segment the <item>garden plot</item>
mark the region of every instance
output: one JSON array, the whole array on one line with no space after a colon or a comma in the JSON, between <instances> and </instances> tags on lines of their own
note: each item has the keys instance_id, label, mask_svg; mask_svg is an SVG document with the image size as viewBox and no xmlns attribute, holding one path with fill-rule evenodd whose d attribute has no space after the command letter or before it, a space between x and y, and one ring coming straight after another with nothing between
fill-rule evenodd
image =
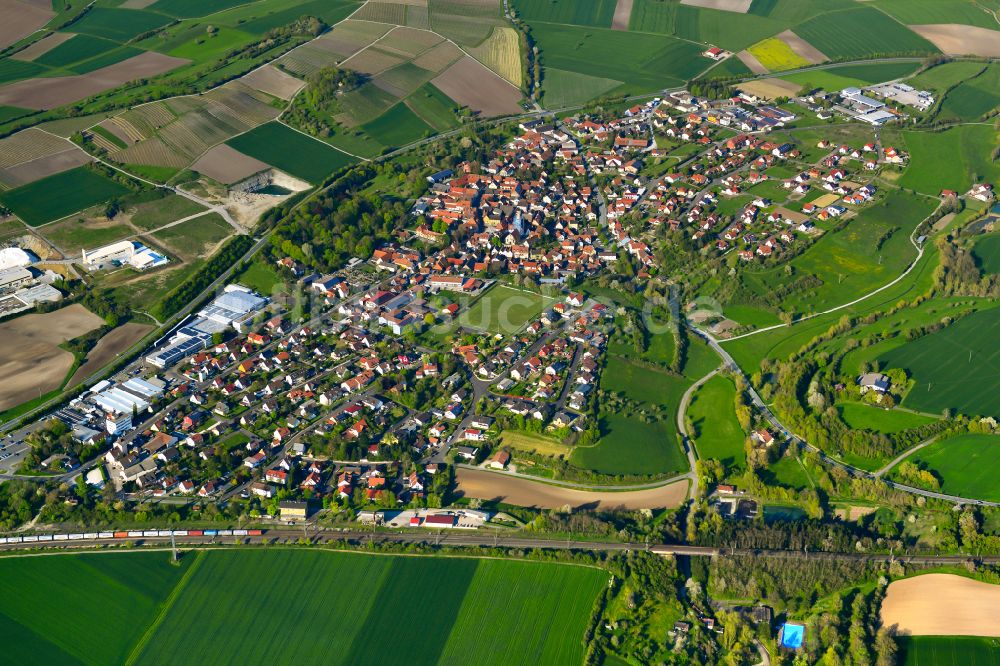
<instances>
[{"instance_id":1,"label":"garden plot","mask_svg":"<svg viewBox=\"0 0 1000 666\"><path fill-rule=\"evenodd\" d=\"M521 84L522 70L521 66L519 37L516 31L508 27L496 27L488 39L480 45L469 50L471 55L518 88Z\"/></svg>"},{"instance_id":2,"label":"garden plot","mask_svg":"<svg viewBox=\"0 0 1000 666\"><path fill-rule=\"evenodd\" d=\"M45 177L66 171L90 162L92 158L85 152L75 146L70 146L61 151L41 157L7 168L0 170L0 182L9 187L13 188L28 184Z\"/></svg>"},{"instance_id":3,"label":"garden plot","mask_svg":"<svg viewBox=\"0 0 1000 666\"><path fill-rule=\"evenodd\" d=\"M73 38L75 35L71 33L55 32L32 44L26 48L12 55L11 59L16 60L30 62L54 49L63 43Z\"/></svg>"},{"instance_id":4,"label":"garden plot","mask_svg":"<svg viewBox=\"0 0 1000 666\"><path fill-rule=\"evenodd\" d=\"M365 74L374 75L396 65L403 63L406 59L394 53L384 51L374 46L364 50L342 62L340 66Z\"/></svg>"},{"instance_id":5,"label":"garden plot","mask_svg":"<svg viewBox=\"0 0 1000 666\"><path fill-rule=\"evenodd\" d=\"M932 25L910 25L910 29L934 44L938 49L947 54L956 55L973 55L985 57L1000 57L1000 32L986 28L955 24L934 24Z\"/></svg>"},{"instance_id":6,"label":"garden plot","mask_svg":"<svg viewBox=\"0 0 1000 666\"><path fill-rule=\"evenodd\" d=\"M123 117L128 120L137 120L147 128L150 137L112 155L119 162L174 167L183 167L202 156L211 148L278 116L279 110L270 105L266 95L238 82L234 82L200 96L175 98L159 104L141 107L142 117L129 119L127 113ZM168 123L159 124L169 118Z\"/></svg>"},{"instance_id":7,"label":"garden plot","mask_svg":"<svg viewBox=\"0 0 1000 666\"><path fill-rule=\"evenodd\" d=\"M5 169L26 162L63 151L72 146L65 140L36 128L30 128L0 140L0 168Z\"/></svg>"},{"instance_id":8,"label":"garden plot","mask_svg":"<svg viewBox=\"0 0 1000 666\"><path fill-rule=\"evenodd\" d=\"M471 57L465 56L432 81L434 85L457 103L479 112L485 116L496 116L518 112L520 108L521 92L505 80Z\"/></svg>"},{"instance_id":9,"label":"garden plot","mask_svg":"<svg viewBox=\"0 0 1000 666\"><path fill-rule=\"evenodd\" d=\"M770 72L756 57L747 50L743 50L736 54L736 56L743 64L747 66L753 74L766 74Z\"/></svg>"},{"instance_id":10,"label":"garden plot","mask_svg":"<svg viewBox=\"0 0 1000 666\"><path fill-rule=\"evenodd\" d=\"M242 77L239 81L255 90L260 91L286 101L290 100L306 83L282 71L271 65L265 65Z\"/></svg>"},{"instance_id":11,"label":"garden plot","mask_svg":"<svg viewBox=\"0 0 1000 666\"><path fill-rule=\"evenodd\" d=\"M440 72L458 60L464 55L461 49L449 41L442 41L442 42L413 59L412 63L422 69Z\"/></svg>"},{"instance_id":12,"label":"garden plot","mask_svg":"<svg viewBox=\"0 0 1000 666\"><path fill-rule=\"evenodd\" d=\"M121 62L81 75L61 77L27 79L0 87L0 104L38 110L54 108L77 101L116 87L133 80L153 77L189 63L190 61L153 52L146 52Z\"/></svg>"},{"instance_id":13,"label":"garden plot","mask_svg":"<svg viewBox=\"0 0 1000 666\"><path fill-rule=\"evenodd\" d=\"M725 11L736 13L746 13L750 8L753 0L681 0L681 4L701 8Z\"/></svg>"},{"instance_id":14,"label":"garden plot","mask_svg":"<svg viewBox=\"0 0 1000 666\"><path fill-rule=\"evenodd\" d=\"M797 35L791 30L787 30L777 35L777 38L789 46L793 52L803 59L812 64L816 64L824 62L828 60L827 56L818 49Z\"/></svg>"},{"instance_id":15,"label":"garden plot","mask_svg":"<svg viewBox=\"0 0 1000 666\"><path fill-rule=\"evenodd\" d=\"M205 175L223 184L227 185L238 182L255 174L271 168L268 164L240 152L225 144L221 144L212 148L201 157L191 166L192 170Z\"/></svg>"},{"instance_id":16,"label":"garden plot","mask_svg":"<svg viewBox=\"0 0 1000 666\"><path fill-rule=\"evenodd\" d=\"M5 48L17 42L45 25L55 14L50 3L44 0L0 0L0 48Z\"/></svg>"}]
</instances>

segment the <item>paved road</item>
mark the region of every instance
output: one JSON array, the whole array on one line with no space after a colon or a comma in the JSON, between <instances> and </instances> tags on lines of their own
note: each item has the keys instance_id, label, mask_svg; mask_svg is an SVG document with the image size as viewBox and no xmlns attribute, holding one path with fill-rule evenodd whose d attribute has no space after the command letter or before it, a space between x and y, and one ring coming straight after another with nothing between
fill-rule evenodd
<instances>
[{"instance_id":1,"label":"paved road","mask_svg":"<svg viewBox=\"0 0 1000 666\"><path fill-rule=\"evenodd\" d=\"M843 469L855 476L877 479L879 474L855 467L828 455L818 447L810 443L790 430L782 423L777 418L755 390L742 370L732 357L719 343L715 338L708 333L689 325L690 330L704 339L723 359L727 368L743 377L754 407L762 414L775 430L792 442L797 442L807 449L815 452L823 462ZM891 488L907 493L957 504L972 504L982 506L1000 507L1000 502L994 502L945 494L914 487L883 479L881 480Z\"/></svg>"},{"instance_id":2,"label":"paved road","mask_svg":"<svg viewBox=\"0 0 1000 666\"><path fill-rule=\"evenodd\" d=\"M718 368L697 381L685 391L679 404L676 418L678 431L681 435L684 448L688 459L690 470L686 476L691 479L689 497L694 500L698 495L698 486L699 482L696 467L697 455L693 438L687 430L685 417L693 395L700 387L719 372Z\"/></svg>"}]
</instances>

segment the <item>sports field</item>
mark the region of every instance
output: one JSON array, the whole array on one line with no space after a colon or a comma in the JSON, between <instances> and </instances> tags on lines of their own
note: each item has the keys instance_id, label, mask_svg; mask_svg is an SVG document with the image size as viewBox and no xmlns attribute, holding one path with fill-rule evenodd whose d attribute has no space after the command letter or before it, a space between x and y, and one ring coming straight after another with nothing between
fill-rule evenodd
<instances>
[{"instance_id":1,"label":"sports field","mask_svg":"<svg viewBox=\"0 0 1000 666\"><path fill-rule=\"evenodd\" d=\"M582 663L583 635L596 597L608 575L593 568L523 561L391 556L287 549L283 550L237 550L187 553L178 567L169 565L167 553L121 553L4 558L0 562L0 631L7 640L6 657L14 663L109 663L190 664L194 654L211 655L212 663L475 663L479 664ZM403 607L420 620L399 621Z\"/></svg>"},{"instance_id":2,"label":"sports field","mask_svg":"<svg viewBox=\"0 0 1000 666\"><path fill-rule=\"evenodd\" d=\"M736 392L734 383L726 376L716 375L697 390L693 397L687 413L695 429L693 434L700 457L721 460L729 475L735 475L744 471L746 461L744 448L745 434L734 412L734 404Z\"/></svg>"},{"instance_id":3,"label":"sports field","mask_svg":"<svg viewBox=\"0 0 1000 666\"><path fill-rule=\"evenodd\" d=\"M79 167L34 182L19 188L0 193L0 200L14 212L17 216L30 226L38 226L67 216L129 192L125 187L86 167Z\"/></svg>"},{"instance_id":4,"label":"sports field","mask_svg":"<svg viewBox=\"0 0 1000 666\"><path fill-rule=\"evenodd\" d=\"M349 155L277 122L270 122L228 141L228 145L245 154L260 160L292 175L317 184L334 171L358 161Z\"/></svg>"},{"instance_id":5,"label":"sports field","mask_svg":"<svg viewBox=\"0 0 1000 666\"><path fill-rule=\"evenodd\" d=\"M969 315L941 331L925 336L888 352L879 358L884 367L907 369L914 381L913 387L904 398L903 405L924 412L939 413L947 407L969 415L1000 415L1000 351L996 344L1000 331L1000 310L990 309Z\"/></svg>"},{"instance_id":6,"label":"sports field","mask_svg":"<svg viewBox=\"0 0 1000 666\"><path fill-rule=\"evenodd\" d=\"M1000 501L1000 489L997 485L995 471L1000 463L1000 436L973 434L967 434L936 442L918 451L906 459L921 467L925 467L935 473L941 481L941 491L948 494L990 501Z\"/></svg>"},{"instance_id":7,"label":"sports field","mask_svg":"<svg viewBox=\"0 0 1000 666\"><path fill-rule=\"evenodd\" d=\"M951 636L902 636L897 639L899 647L897 662L901 666L940 666L944 665L985 666L1000 666L1000 640L990 638Z\"/></svg>"},{"instance_id":8,"label":"sports field","mask_svg":"<svg viewBox=\"0 0 1000 666\"><path fill-rule=\"evenodd\" d=\"M500 284L491 288L466 311L462 311L459 316L459 321L462 326L483 331L500 332L507 334L517 332L543 311L546 306L555 302L554 298Z\"/></svg>"},{"instance_id":9,"label":"sports field","mask_svg":"<svg viewBox=\"0 0 1000 666\"><path fill-rule=\"evenodd\" d=\"M963 125L937 132L903 131L906 148L910 153L910 165L899 181L900 186L936 196L942 188L964 192L973 184L975 175L985 182L996 182L1000 174L1000 163L991 161L992 150L997 146L997 132L989 125Z\"/></svg>"}]
</instances>

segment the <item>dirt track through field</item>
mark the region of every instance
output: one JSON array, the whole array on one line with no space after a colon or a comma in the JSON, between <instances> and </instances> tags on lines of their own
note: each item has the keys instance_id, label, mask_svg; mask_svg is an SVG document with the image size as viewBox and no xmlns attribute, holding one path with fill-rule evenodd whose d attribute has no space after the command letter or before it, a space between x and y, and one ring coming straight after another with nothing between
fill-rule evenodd
<instances>
[{"instance_id":1,"label":"dirt track through field","mask_svg":"<svg viewBox=\"0 0 1000 666\"><path fill-rule=\"evenodd\" d=\"M943 52L950 55L974 55L986 57L1000 57L1000 35L998 31L985 28L966 25L952 24L929 24L925 25L910 25L910 29L931 42Z\"/></svg>"},{"instance_id":2,"label":"dirt track through field","mask_svg":"<svg viewBox=\"0 0 1000 666\"><path fill-rule=\"evenodd\" d=\"M32 109L50 109L77 101L134 80L156 76L190 62L189 60L168 56L153 52L146 52L121 62L81 75L62 77L28 79L0 87L0 104Z\"/></svg>"},{"instance_id":3,"label":"dirt track through field","mask_svg":"<svg viewBox=\"0 0 1000 666\"><path fill-rule=\"evenodd\" d=\"M480 112L485 116L496 116L519 112L520 91L501 77L471 57L466 56L431 81L435 86L459 104Z\"/></svg>"},{"instance_id":4,"label":"dirt track through field","mask_svg":"<svg viewBox=\"0 0 1000 666\"><path fill-rule=\"evenodd\" d=\"M66 386L71 388L83 382L90 376L112 361L118 354L126 350L152 330L154 326L130 322L116 328L104 335L89 352L84 363L78 368Z\"/></svg>"},{"instance_id":5,"label":"dirt track through field","mask_svg":"<svg viewBox=\"0 0 1000 666\"><path fill-rule=\"evenodd\" d=\"M0 410L5 410L59 388L73 364L74 356L56 345L100 327L104 321L77 303L56 311L44 314L29 314L0 324L0 375L4 380L0 385Z\"/></svg>"},{"instance_id":6,"label":"dirt track through field","mask_svg":"<svg viewBox=\"0 0 1000 666\"><path fill-rule=\"evenodd\" d=\"M611 28L617 30L627 31L629 27L630 17L633 6L633 0L617 0L617 3Z\"/></svg>"},{"instance_id":7,"label":"dirt track through field","mask_svg":"<svg viewBox=\"0 0 1000 666\"><path fill-rule=\"evenodd\" d=\"M684 480L656 488L634 491L608 492L592 492L557 486L493 472L461 468L457 468L456 475L458 492L466 496L524 506L553 509L569 505L575 508L624 508L628 509L655 508L673 508L679 506L687 497L688 483Z\"/></svg>"},{"instance_id":8,"label":"dirt track through field","mask_svg":"<svg viewBox=\"0 0 1000 666\"><path fill-rule=\"evenodd\" d=\"M884 626L896 627L900 635L1000 636L1000 585L995 585L952 574L926 574L892 582L889 586L881 608L881 618Z\"/></svg>"}]
</instances>

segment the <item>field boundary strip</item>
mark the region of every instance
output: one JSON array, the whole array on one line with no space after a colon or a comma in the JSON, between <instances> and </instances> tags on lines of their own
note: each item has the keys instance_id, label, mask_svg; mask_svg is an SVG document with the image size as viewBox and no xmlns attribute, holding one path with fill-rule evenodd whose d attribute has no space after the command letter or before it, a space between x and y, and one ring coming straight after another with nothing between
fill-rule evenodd
<instances>
[{"instance_id":1,"label":"field boundary strip","mask_svg":"<svg viewBox=\"0 0 1000 666\"><path fill-rule=\"evenodd\" d=\"M163 622L172 607L204 559L204 551L199 550L195 556L195 560L188 569L166 599L156 617L133 648L126 660L126 665L135 664L137 660L156 631Z\"/></svg>"}]
</instances>

